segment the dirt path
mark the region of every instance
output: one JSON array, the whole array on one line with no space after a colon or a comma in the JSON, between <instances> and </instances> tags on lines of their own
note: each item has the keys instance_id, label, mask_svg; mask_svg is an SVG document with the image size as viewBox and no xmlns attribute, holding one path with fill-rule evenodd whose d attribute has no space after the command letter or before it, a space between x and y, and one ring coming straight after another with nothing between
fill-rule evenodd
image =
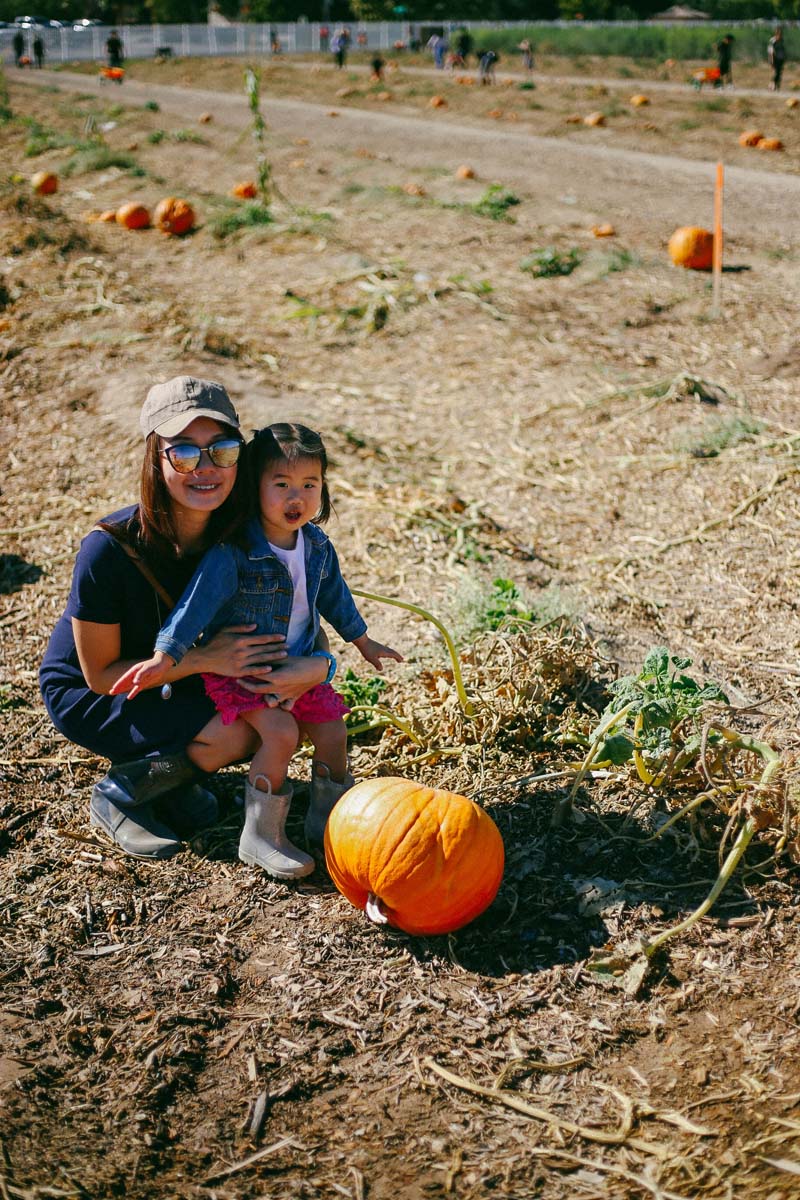
<instances>
[{"instance_id":1,"label":"dirt path","mask_svg":"<svg viewBox=\"0 0 800 1200\"><path fill-rule=\"evenodd\" d=\"M640 215L668 226L702 221L706 212L710 221L714 164L602 145L577 145L565 139L542 137L441 117L433 121L401 110L391 114L364 109L337 108L337 120L328 120L329 108L301 101L268 98L263 107L274 132L289 138L312 133L316 142L334 152L359 146L416 167L435 166L464 160L479 162L482 176L500 178L508 186L521 188L533 197L544 220L597 212L599 199L609 216L630 218ZM755 227L764 238L785 236L787 211L800 211L800 178L731 166L727 172L726 228L729 237L746 239ZM243 95L126 80L120 100L129 105L155 99L163 110L190 119L211 108L218 123L242 130L250 118ZM109 86L90 76L58 73L58 86L62 89L106 94ZM20 75L23 85L52 87L53 75L47 72Z\"/></svg>"}]
</instances>

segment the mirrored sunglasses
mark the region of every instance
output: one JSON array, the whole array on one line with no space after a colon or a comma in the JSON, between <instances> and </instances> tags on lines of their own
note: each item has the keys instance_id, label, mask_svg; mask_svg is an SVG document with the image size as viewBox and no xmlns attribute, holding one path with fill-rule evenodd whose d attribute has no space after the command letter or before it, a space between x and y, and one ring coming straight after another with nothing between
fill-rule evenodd
<instances>
[{"instance_id":1,"label":"mirrored sunglasses","mask_svg":"<svg viewBox=\"0 0 800 1200\"><path fill-rule=\"evenodd\" d=\"M242 447L242 442L236 439L222 439L203 447L190 443L180 443L166 448L160 453L167 458L174 470L180 473L191 473L199 466L203 453L207 454L212 464L220 468L232 467L238 462Z\"/></svg>"}]
</instances>

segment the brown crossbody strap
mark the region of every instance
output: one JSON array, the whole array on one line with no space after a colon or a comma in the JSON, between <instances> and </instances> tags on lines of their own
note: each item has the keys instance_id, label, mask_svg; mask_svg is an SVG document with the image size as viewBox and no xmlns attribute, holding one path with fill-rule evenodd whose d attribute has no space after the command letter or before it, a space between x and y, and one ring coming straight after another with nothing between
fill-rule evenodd
<instances>
[{"instance_id":1,"label":"brown crossbody strap","mask_svg":"<svg viewBox=\"0 0 800 1200\"><path fill-rule=\"evenodd\" d=\"M90 532L103 532L112 536L170 611L175 605L175 601L159 581L147 565L129 544L118 537L108 529L100 525L95 525Z\"/></svg>"}]
</instances>

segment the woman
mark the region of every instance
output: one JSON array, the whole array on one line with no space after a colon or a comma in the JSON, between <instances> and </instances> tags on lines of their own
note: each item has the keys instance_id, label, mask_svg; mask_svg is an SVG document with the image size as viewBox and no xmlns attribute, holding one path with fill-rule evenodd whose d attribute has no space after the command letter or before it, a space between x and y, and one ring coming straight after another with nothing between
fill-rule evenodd
<instances>
[{"instance_id":1,"label":"woman","mask_svg":"<svg viewBox=\"0 0 800 1200\"><path fill-rule=\"evenodd\" d=\"M237 465L242 442L236 410L222 385L181 375L149 390L139 421L146 440L139 503L110 515L81 542L66 610L54 630L40 670L42 698L57 729L70 740L112 760L108 774L94 786L90 806L91 824L103 828L126 854L149 859L167 858L182 848L180 838L214 823L218 815L215 797L198 784L207 774L251 755L258 745L252 730L242 719L224 727L198 676L201 671L268 681L243 684L274 697L274 704L290 705L298 696L327 677L331 658L324 650L303 658L288 659L281 636L249 633L253 626L230 627L188 652L162 691L145 692L130 701L110 694L113 685L133 663L149 655L167 612L182 592L205 550L241 521L244 490L237 487Z\"/></svg>"}]
</instances>

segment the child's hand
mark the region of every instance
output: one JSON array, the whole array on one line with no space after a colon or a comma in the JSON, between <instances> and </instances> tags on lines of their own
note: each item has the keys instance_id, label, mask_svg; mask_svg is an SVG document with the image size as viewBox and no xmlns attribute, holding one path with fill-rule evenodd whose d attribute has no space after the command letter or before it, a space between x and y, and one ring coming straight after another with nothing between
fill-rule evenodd
<instances>
[{"instance_id":1,"label":"child's hand","mask_svg":"<svg viewBox=\"0 0 800 1200\"><path fill-rule=\"evenodd\" d=\"M392 659L399 662L404 661L403 656L393 649L375 641L365 634L353 642L362 655L377 671L382 672L382 659Z\"/></svg>"},{"instance_id":2,"label":"child's hand","mask_svg":"<svg viewBox=\"0 0 800 1200\"><path fill-rule=\"evenodd\" d=\"M131 699L141 692L161 685L166 682L171 669L174 665L174 660L162 652L156 651L151 659L135 665L130 668L113 684L110 694L115 695L127 692L127 699Z\"/></svg>"}]
</instances>

